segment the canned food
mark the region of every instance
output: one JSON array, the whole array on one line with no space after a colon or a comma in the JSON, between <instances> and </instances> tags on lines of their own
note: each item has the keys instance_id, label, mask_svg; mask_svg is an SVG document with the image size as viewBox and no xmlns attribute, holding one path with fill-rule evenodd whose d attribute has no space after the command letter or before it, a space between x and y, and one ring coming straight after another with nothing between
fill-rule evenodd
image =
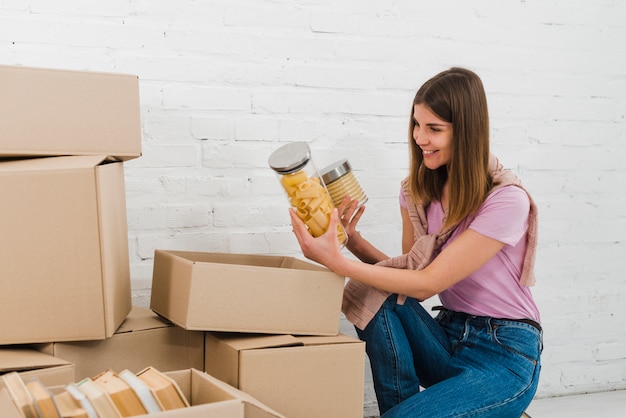
<instances>
[{"instance_id":1,"label":"canned food","mask_svg":"<svg viewBox=\"0 0 626 418\"><path fill-rule=\"evenodd\" d=\"M312 236L317 237L323 235L328 228L334 206L329 193L312 159L309 145L303 142L295 142L284 145L271 154L268 161L270 167L275 171L291 205L295 209L298 216L305 224ZM347 235L342 225L339 223L337 229L339 242L344 246L347 241Z\"/></svg>"}]
</instances>

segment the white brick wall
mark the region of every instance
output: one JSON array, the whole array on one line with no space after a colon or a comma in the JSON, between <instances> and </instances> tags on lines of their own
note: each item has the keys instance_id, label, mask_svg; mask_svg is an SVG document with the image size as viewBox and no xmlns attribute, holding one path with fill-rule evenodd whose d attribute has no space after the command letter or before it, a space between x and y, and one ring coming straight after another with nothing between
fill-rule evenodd
<instances>
[{"instance_id":1,"label":"white brick wall","mask_svg":"<svg viewBox=\"0 0 626 418\"><path fill-rule=\"evenodd\" d=\"M625 129L626 87L626 1L533 0L415 2L407 0L328 1L112 0L105 2L26 0L0 0L0 64L130 73L140 76L144 156L126 164L130 244L133 284L138 302L148 298L154 248L167 248L299 255L295 240L291 235L285 198L266 162L269 154L283 143L296 140L310 141L318 167L348 156L370 200L361 230L391 255L400 251L400 221L396 202L398 185L407 170L406 133L410 102L417 87L430 76L452 65L467 66L481 74L491 103L493 150L505 164L519 172L539 205L541 218L536 297L543 313L546 346L539 396L626 388L626 215Z\"/></svg>"}]
</instances>

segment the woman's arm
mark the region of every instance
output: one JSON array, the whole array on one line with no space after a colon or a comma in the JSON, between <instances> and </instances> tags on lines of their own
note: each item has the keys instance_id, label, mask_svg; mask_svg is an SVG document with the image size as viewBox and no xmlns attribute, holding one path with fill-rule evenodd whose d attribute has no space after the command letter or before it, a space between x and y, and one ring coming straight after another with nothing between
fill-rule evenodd
<instances>
[{"instance_id":1,"label":"woman's arm","mask_svg":"<svg viewBox=\"0 0 626 418\"><path fill-rule=\"evenodd\" d=\"M313 238L308 232L305 225L291 209L291 218L295 233L304 255L308 258L325 266L338 274L388 292L400 294L424 300L441 292L476 271L500 251L505 244L469 229L464 232L444 249L429 266L422 270L405 270L366 264L344 257L337 239L336 226L338 222L337 210L333 211L328 232L317 238Z\"/></svg>"}]
</instances>

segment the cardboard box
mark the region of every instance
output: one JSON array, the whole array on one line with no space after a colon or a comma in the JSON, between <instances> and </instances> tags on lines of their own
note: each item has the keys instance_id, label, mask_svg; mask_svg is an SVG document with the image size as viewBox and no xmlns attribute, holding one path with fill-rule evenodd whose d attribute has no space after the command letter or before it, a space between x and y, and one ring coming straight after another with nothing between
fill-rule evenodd
<instances>
[{"instance_id":1,"label":"cardboard box","mask_svg":"<svg viewBox=\"0 0 626 418\"><path fill-rule=\"evenodd\" d=\"M8 66L0 66L0 112L2 119L0 126L0 157L79 155L111 155L123 161L141 156L141 139L138 76L118 74L59 70Z\"/></svg>"},{"instance_id":2,"label":"cardboard box","mask_svg":"<svg viewBox=\"0 0 626 418\"><path fill-rule=\"evenodd\" d=\"M120 371L126 369L136 373L148 366L152 366L163 372L192 368L204 370L204 333L197 331L188 331L174 325L153 313L150 309L134 306L131 312L112 337L105 340L73 342L58 342L35 346L43 352L70 361L76 366L76 380L95 376L102 371L108 369Z\"/></svg>"},{"instance_id":3,"label":"cardboard box","mask_svg":"<svg viewBox=\"0 0 626 418\"><path fill-rule=\"evenodd\" d=\"M185 329L195 330L247 332L304 335L338 335L344 278L320 266L290 257L155 250L155 255L150 308Z\"/></svg>"},{"instance_id":4,"label":"cardboard box","mask_svg":"<svg viewBox=\"0 0 626 418\"><path fill-rule=\"evenodd\" d=\"M165 373L175 380L190 403L191 407L162 412L138 416L138 417L171 418L285 418L284 416L263 404L253 397L205 373L195 369L190 369L169 372ZM17 410L5 388L0 388L0 415L4 418L21 418L21 414ZM63 390L63 386L49 387L53 394Z\"/></svg>"},{"instance_id":5,"label":"cardboard box","mask_svg":"<svg viewBox=\"0 0 626 418\"><path fill-rule=\"evenodd\" d=\"M73 364L69 362L27 347L19 346L11 346L9 347L0 347L0 375L10 372L15 371L19 372L23 380L27 381L33 378L37 378L45 385L49 386L65 384L75 381L75 369ZM0 387L4 386L3 382L0 378Z\"/></svg>"},{"instance_id":6,"label":"cardboard box","mask_svg":"<svg viewBox=\"0 0 626 418\"><path fill-rule=\"evenodd\" d=\"M123 162L108 162L104 156L71 156L42 158L0 162L0 253L2 301L0 305L0 344L8 344L103 339L112 335L131 310L130 271Z\"/></svg>"},{"instance_id":7,"label":"cardboard box","mask_svg":"<svg viewBox=\"0 0 626 418\"><path fill-rule=\"evenodd\" d=\"M159 418L163 417L198 418L232 418L238 417L251 418L286 418L253 397L231 386L208 374L194 369L169 372L165 373L175 380L189 401L191 408L179 409L160 413L144 415L146 417L152 417Z\"/></svg>"},{"instance_id":8,"label":"cardboard box","mask_svg":"<svg viewBox=\"0 0 626 418\"><path fill-rule=\"evenodd\" d=\"M251 395L265 404L288 417L309 418L363 418L365 343L343 334L332 337L323 337L280 335L269 336L206 332L205 354L205 370L213 376Z\"/></svg>"}]
</instances>

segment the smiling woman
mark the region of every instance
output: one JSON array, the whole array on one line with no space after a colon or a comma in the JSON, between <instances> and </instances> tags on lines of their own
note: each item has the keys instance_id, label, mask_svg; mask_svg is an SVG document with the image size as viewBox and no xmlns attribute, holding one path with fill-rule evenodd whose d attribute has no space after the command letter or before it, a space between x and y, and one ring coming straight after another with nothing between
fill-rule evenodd
<instances>
[{"instance_id":1,"label":"smiling woman","mask_svg":"<svg viewBox=\"0 0 626 418\"><path fill-rule=\"evenodd\" d=\"M451 204L447 213L446 225L452 225L478 209L485 199L492 187L492 177L489 171L490 148L489 137L489 119L486 95L480 78L474 73L462 68L453 68L437 75L429 80L419 89L414 98L410 126L411 135L414 141L410 141L411 163L410 171L416 175L408 177L408 186L414 196L418 196L425 201L438 200L448 200L444 193L452 195ZM416 126L417 117L428 118L420 122L436 124L432 129L450 128L449 137L445 135L448 129L440 133L451 140L442 164L437 167L423 150L432 151L432 147L441 145L437 143L430 145L422 145L419 133L423 130Z\"/></svg>"},{"instance_id":2,"label":"smiling woman","mask_svg":"<svg viewBox=\"0 0 626 418\"><path fill-rule=\"evenodd\" d=\"M409 175L402 183L400 202L403 225L403 255L390 258L364 239L356 228L365 208L355 200L345 199L332 214L328 232L317 238L312 237L293 210L291 216L294 231L305 256L350 279L344 290L343 313L355 325L358 336L366 342L378 404L383 417L427 416L432 417L468 416L495 417L519 417L533 398L539 380L542 332L538 310L528 286L534 283L534 260L536 245L536 206L515 175L502 167L489 150L489 127L486 96L480 79L474 72L461 68L452 68L431 78L418 91L412 103L408 138L411 161ZM340 219L348 235L347 247L360 261L342 255L334 230ZM435 318L421 305L421 301L437 294L443 304Z\"/></svg>"}]
</instances>

